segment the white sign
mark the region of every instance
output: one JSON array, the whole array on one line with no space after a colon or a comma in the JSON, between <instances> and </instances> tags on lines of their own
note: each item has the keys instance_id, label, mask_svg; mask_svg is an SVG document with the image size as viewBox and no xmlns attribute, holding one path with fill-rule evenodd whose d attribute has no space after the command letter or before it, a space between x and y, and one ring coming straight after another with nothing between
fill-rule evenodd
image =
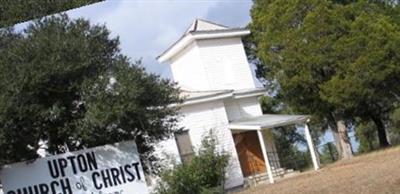
<instances>
[{"instance_id":1,"label":"white sign","mask_svg":"<svg viewBox=\"0 0 400 194\"><path fill-rule=\"evenodd\" d=\"M23 162L4 166L0 172L0 176L3 186L4 194L147 194L148 192L142 167L136 145L133 141L119 143L114 145L108 145L44 158L38 159L32 163Z\"/></svg>"}]
</instances>

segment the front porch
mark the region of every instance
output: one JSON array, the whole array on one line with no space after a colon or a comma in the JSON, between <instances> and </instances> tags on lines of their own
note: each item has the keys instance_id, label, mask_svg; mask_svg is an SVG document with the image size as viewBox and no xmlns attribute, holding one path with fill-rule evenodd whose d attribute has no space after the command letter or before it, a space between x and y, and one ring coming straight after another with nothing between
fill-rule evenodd
<instances>
[{"instance_id":1,"label":"front porch","mask_svg":"<svg viewBox=\"0 0 400 194\"><path fill-rule=\"evenodd\" d=\"M309 130L308 123L310 117L306 115L277 115L268 114L260 116L242 119L230 122L229 127L232 133L242 172L244 178L266 179L265 175L267 175L269 183L274 183L275 179L287 172L293 172L293 169L286 169L282 168L279 159L275 146L275 144L272 133L273 128L293 125L302 126L304 130L304 133L310 153L314 169L317 170L320 168L319 158L315 147L312 141L311 135Z\"/></svg>"}]
</instances>

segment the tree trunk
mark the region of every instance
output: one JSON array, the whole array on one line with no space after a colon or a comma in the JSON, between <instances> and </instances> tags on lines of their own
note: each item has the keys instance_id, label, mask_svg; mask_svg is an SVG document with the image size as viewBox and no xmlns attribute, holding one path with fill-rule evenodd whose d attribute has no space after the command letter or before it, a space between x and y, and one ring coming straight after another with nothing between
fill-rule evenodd
<instances>
[{"instance_id":1,"label":"tree trunk","mask_svg":"<svg viewBox=\"0 0 400 194\"><path fill-rule=\"evenodd\" d=\"M387 138L386 129L383 121L379 118L373 117L372 119L375 124L377 128L378 134L379 143L381 148L384 148L390 146L390 145Z\"/></svg>"},{"instance_id":2,"label":"tree trunk","mask_svg":"<svg viewBox=\"0 0 400 194\"><path fill-rule=\"evenodd\" d=\"M335 143L336 150L338 154L338 160L343 158L343 152L342 145L339 134L335 119L333 115L332 114L327 116L328 124L331 130Z\"/></svg>"},{"instance_id":3,"label":"tree trunk","mask_svg":"<svg viewBox=\"0 0 400 194\"><path fill-rule=\"evenodd\" d=\"M331 128L332 134L335 142L335 146L338 154L338 159L342 158L343 154L342 146L341 143L339 134L336 126L332 127Z\"/></svg>"},{"instance_id":4,"label":"tree trunk","mask_svg":"<svg viewBox=\"0 0 400 194\"><path fill-rule=\"evenodd\" d=\"M369 151L370 151L374 150L373 141L369 136L367 140L368 141Z\"/></svg>"},{"instance_id":5,"label":"tree trunk","mask_svg":"<svg viewBox=\"0 0 400 194\"><path fill-rule=\"evenodd\" d=\"M347 133L347 128L344 120L342 119L340 119L336 121L337 128L338 130L339 138L342 150L342 154L341 159L350 159L353 157L353 153L351 143Z\"/></svg>"}]
</instances>

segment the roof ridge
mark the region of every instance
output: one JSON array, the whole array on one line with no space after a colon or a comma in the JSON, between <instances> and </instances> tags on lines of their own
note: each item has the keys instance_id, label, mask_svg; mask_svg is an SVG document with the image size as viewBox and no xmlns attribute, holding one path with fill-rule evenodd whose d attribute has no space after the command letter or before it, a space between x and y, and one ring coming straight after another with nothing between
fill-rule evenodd
<instances>
[{"instance_id":1,"label":"roof ridge","mask_svg":"<svg viewBox=\"0 0 400 194\"><path fill-rule=\"evenodd\" d=\"M193 31L197 31L198 25L198 23L199 19L196 19L194 25L192 32ZM191 31L190 30L190 32L191 32Z\"/></svg>"},{"instance_id":2,"label":"roof ridge","mask_svg":"<svg viewBox=\"0 0 400 194\"><path fill-rule=\"evenodd\" d=\"M191 90L181 89L181 91L190 92L226 92L230 91L228 92L232 92L235 90L231 89L227 89L215 90Z\"/></svg>"},{"instance_id":3,"label":"roof ridge","mask_svg":"<svg viewBox=\"0 0 400 194\"><path fill-rule=\"evenodd\" d=\"M196 21L199 22L197 21L202 21L207 23L215 25L226 28L230 28L231 27L227 26L213 22L205 19L199 18L197 18Z\"/></svg>"}]
</instances>

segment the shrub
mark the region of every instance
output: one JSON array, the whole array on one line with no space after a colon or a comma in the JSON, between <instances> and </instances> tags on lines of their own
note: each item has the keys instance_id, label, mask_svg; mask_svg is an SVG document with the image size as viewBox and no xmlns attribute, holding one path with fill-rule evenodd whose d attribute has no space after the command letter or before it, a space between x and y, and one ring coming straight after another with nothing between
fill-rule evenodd
<instances>
[{"instance_id":1,"label":"shrub","mask_svg":"<svg viewBox=\"0 0 400 194\"><path fill-rule=\"evenodd\" d=\"M223 186L225 178L225 170L228 165L229 159L229 155L223 151L218 151L216 146L217 142L211 131L209 134L203 137L201 146L196 155L192 159L191 161L185 164L178 164L173 169L165 170L161 173L161 180L155 189L155 193L160 194L215 194L223 192Z\"/></svg>"}]
</instances>

